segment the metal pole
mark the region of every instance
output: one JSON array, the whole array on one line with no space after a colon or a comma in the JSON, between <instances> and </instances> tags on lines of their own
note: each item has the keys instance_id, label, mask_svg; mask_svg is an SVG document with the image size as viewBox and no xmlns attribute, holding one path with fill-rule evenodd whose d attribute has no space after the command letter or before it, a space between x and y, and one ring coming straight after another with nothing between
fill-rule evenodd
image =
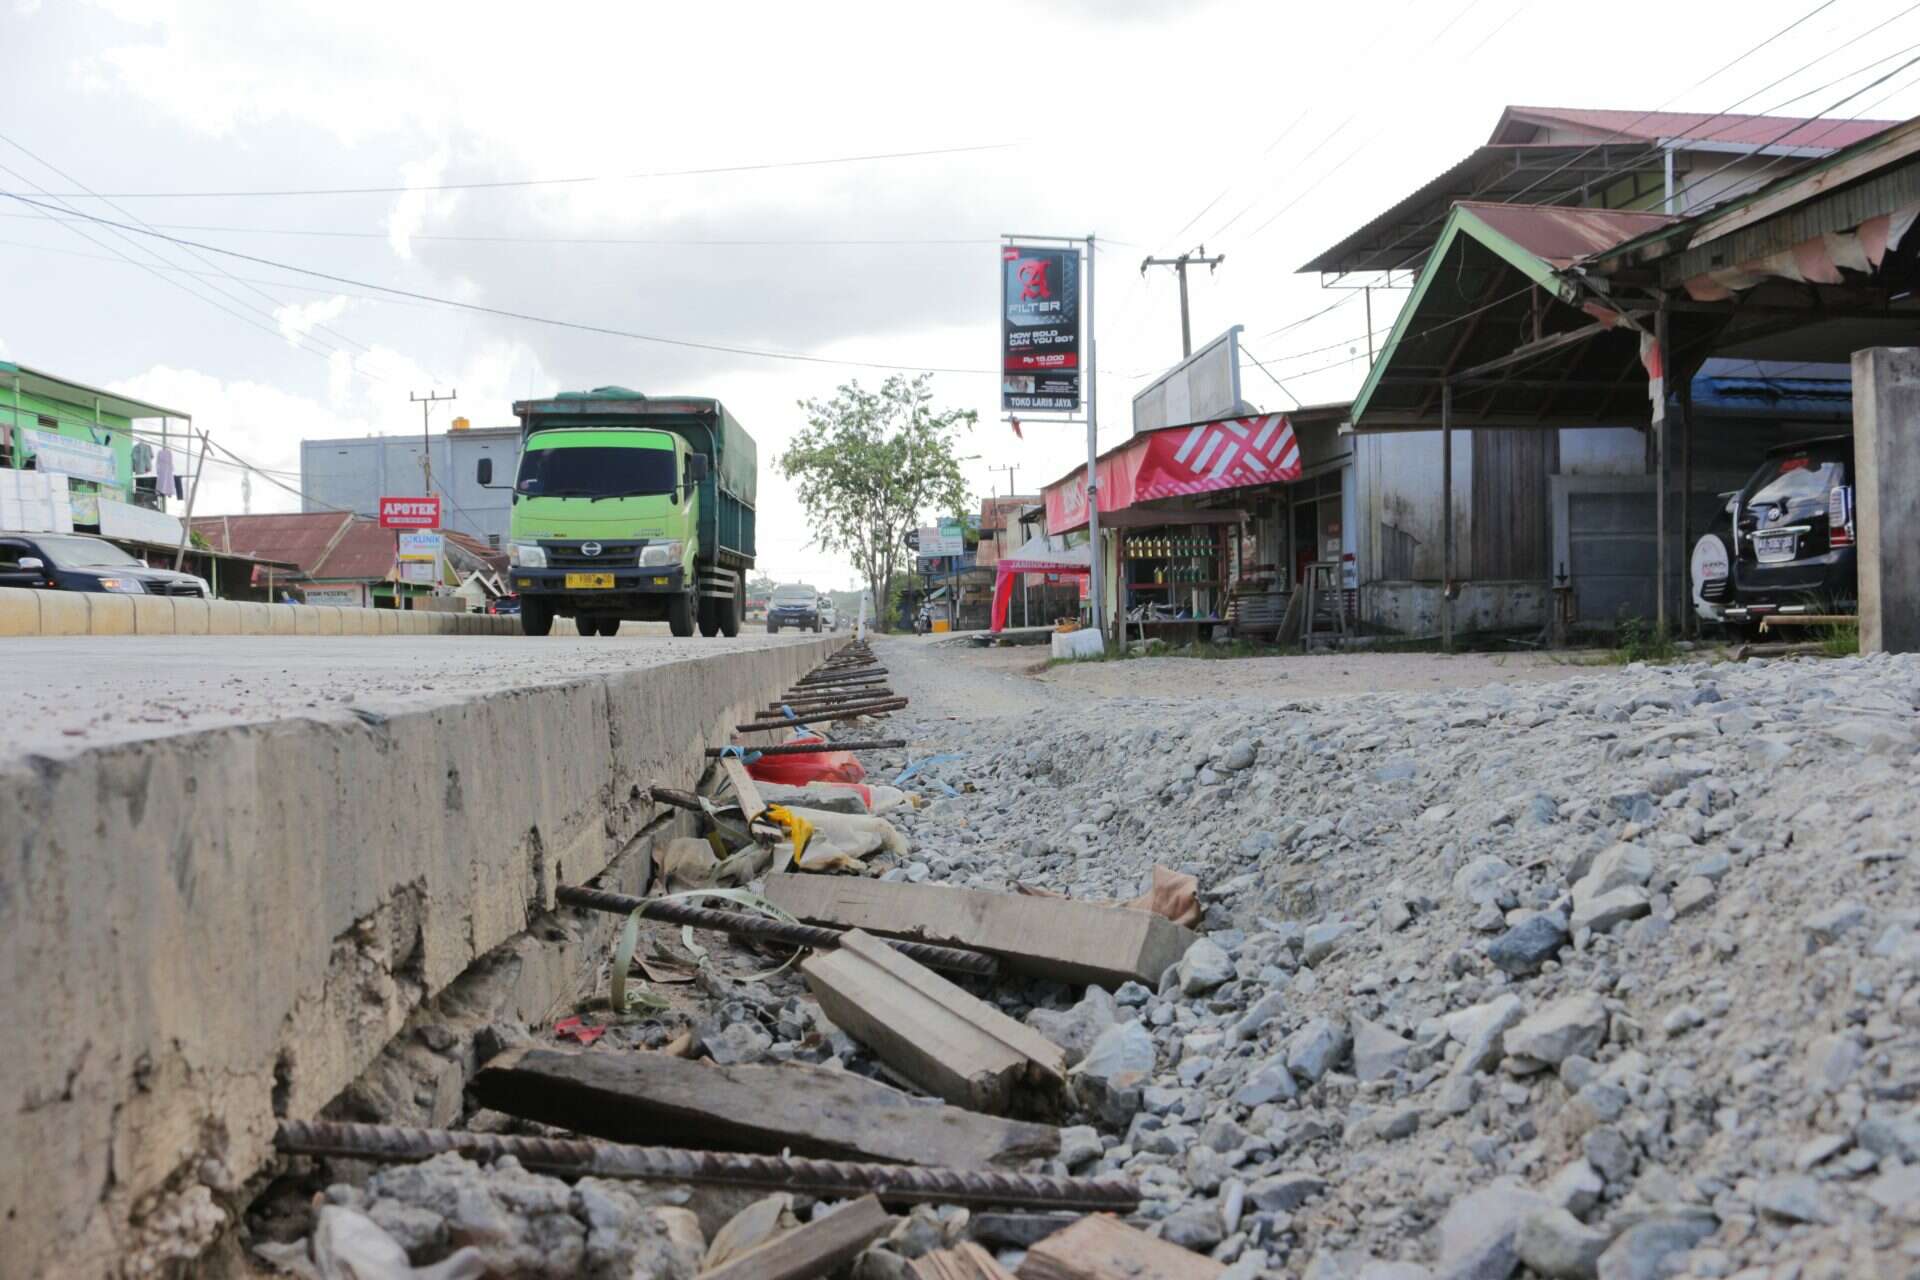
<instances>
[{"instance_id":1,"label":"metal pole","mask_svg":"<svg viewBox=\"0 0 1920 1280\"><path fill-rule=\"evenodd\" d=\"M1368 357L1369 368L1373 367L1374 361L1373 332L1371 306L1371 286L1363 286L1363 290L1365 309L1365 321L1367 333Z\"/></svg>"},{"instance_id":2,"label":"metal pole","mask_svg":"<svg viewBox=\"0 0 1920 1280\"><path fill-rule=\"evenodd\" d=\"M1442 479L1442 546L1443 558L1441 620L1443 650L1451 653L1453 646L1453 594L1454 560L1453 495L1452 487L1453 465L1451 431L1451 410L1452 390L1450 381L1443 381L1441 391Z\"/></svg>"},{"instance_id":3,"label":"metal pole","mask_svg":"<svg viewBox=\"0 0 1920 1280\"><path fill-rule=\"evenodd\" d=\"M845 1199L869 1193L889 1203L1008 1205L1131 1212L1142 1198L1134 1183L1119 1177L1086 1178L980 1170L638 1146L594 1141L334 1122L285 1120L278 1122L276 1145L283 1153L355 1158L379 1162L418 1161L446 1152L458 1152L477 1160L512 1155L530 1169L564 1175L721 1185L769 1191L797 1190L821 1199Z\"/></svg>"},{"instance_id":4,"label":"metal pole","mask_svg":"<svg viewBox=\"0 0 1920 1280\"><path fill-rule=\"evenodd\" d=\"M1680 511L1681 533L1679 552L1681 563L1688 566L1683 579L1682 609L1682 633L1691 639L1697 634L1699 620L1692 601L1691 571L1690 567L1693 541L1691 518L1691 504L1693 497L1693 454L1691 376L1681 379L1678 389L1682 479L1682 494Z\"/></svg>"},{"instance_id":5,"label":"metal pole","mask_svg":"<svg viewBox=\"0 0 1920 1280\"><path fill-rule=\"evenodd\" d=\"M1103 600L1103 560L1098 513L1097 438L1097 343L1094 301L1096 238L1090 234L1086 238L1087 251L1086 260L1087 290L1086 323L1088 338L1087 381L1087 493L1089 538L1091 555L1090 598L1095 626L1105 643L1106 633Z\"/></svg>"},{"instance_id":6,"label":"metal pole","mask_svg":"<svg viewBox=\"0 0 1920 1280\"><path fill-rule=\"evenodd\" d=\"M1668 447L1665 378L1670 365L1668 330L1668 310L1663 294L1655 314L1656 361L1660 372L1660 389L1654 397L1651 423L1655 455L1656 559L1655 621L1657 633L1662 636L1668 635L1669 556L1667 508L1668 502Z\"/></svg>"},{"instance_id":7,"label":"metal pole","mask_svg":"<svg viewBox=\"0 0 1920 1280\"><path fill-rule=\"evenodd\" d=\"M209 448L208 433L202 432L202 448L199 466L195 470L192 485L188 493L186 509L182 522L182 528L173 568L176 573L180 571L190 533L190 523Z\"/></svg>"}]
</instances>

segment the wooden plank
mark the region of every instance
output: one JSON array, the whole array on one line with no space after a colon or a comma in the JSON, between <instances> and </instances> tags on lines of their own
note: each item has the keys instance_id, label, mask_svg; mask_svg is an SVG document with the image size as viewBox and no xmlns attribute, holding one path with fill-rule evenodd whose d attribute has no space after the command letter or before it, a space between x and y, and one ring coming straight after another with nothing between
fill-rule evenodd
<instances>
[{"instance_id":1,"label":"wooden plank","mask_svg":"<svg viewBox=\"0 0 1920 1280\"><path fill-rule=\"evenodd\" d=\"M994 954L1012 971L1067 981L1115 987L1132 979L1156 988L1164 969L1178 961L1198 935L1152 913L1057 898L1037 897L948 886L802 873L768 875L764 893L774 904L807 922L861 929L886 936L961 946Z\"/></svg>"},{"instance_id":2,"label":"wooden plank","mask_svg":"<svg viewBox=\"0 0 1920 1280\"><path fill-rule=\"evenodd\" d=\"M809 956L800 969L827 1016L909 1081L957 1106L998 1115L1056 1118L1065 1111L1065 1053L1059 1046L938 974L903 955L876 936L854 929L843 936L839 948Z\"/></svg>"},{"instance_id":3,"label":"wooden plank","mask_svg":"<svg viewBox=\"0 0 1920 1280\"><path fill-rule=\"evenodd\" d=\"M721 1067L657 1054L531 1049L494 1058L475 1078L471 1087L478 1102L495 1110L619 1142L737 1151L975 1168L1008 1166L1059 1151L1059 1132L1052 1126L980 1115L920 1099L882 1083L845 1072L794 1064Z\"/></svg>"},{"instance_id":4,"label":"wooden plank","mask_svg":"<svg viewBox=\"0 0 1920 1280\"><path fill-rule=\"evenodd\" d=\"M732 786L745 818L749 824L758 819L767 806L762 799L755 783L740 760L735 757L721 757L720 762L722 770Z\"/></svg>"},{"instance_id":5,"label":"wooden plank","mask_svg":"<svg viewBox=\"0 0 1920 1280\"><path fill-rule=\"evenodd\" d=\"M701 1273L701 1280L803 1280L830 1275L857 1255L870 1242L889 1229L891 1220L876 1198L868 1195L793 1231L787 1232L716 1268Z\"/></svg>"},{"instance_id":6,"label":"wooden plank","mask_svg":"<svg viewBox=\"0 0 1920 1280\"><path fill-rule=\"evenodd\" d=\"M1001 1266L992 1255L979 1245L969 1241L954 1248L935 1251L913 1261L910 1269L916 1280L1016 1280L1013 1274Z\"/></svg>"},{"instance_id":7,"label":"wooden plank","mask_svg":"<svg viewBox=\"0 0 1920 1280\"><path fill-rule=\"evenodd\" d=\"M1158 1280L1211 1280L1227 1270L1224 1265L1128 1226L1108 1215L1093 1215L1033 1245L1017 1271L1018 1280L1136 1280L1150 1275Z\"/></svg>"}]
</instances>

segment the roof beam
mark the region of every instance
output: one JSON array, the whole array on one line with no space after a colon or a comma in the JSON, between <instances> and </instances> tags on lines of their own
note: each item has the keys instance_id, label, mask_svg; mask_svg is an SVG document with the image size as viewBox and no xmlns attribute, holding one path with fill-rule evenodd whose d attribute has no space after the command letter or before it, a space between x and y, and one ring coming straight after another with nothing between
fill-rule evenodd
<instances>
[{"instance_id":1,"label":"roof beam","mask_svg":"<svg viewBox=\"0 0 1920 1280\"><path fill-rule=\"evenodd\" d=\"M1619 329L1619 323L1596 322L1534 342L1526 343L1504 356L1487 361L1451 375L1451 380L1458 382L1472 380L1546 354L1582 343L1592 338ZM1643 319L1645 316L1637 316L1630 319Z\"/></svg>"}]
</instances>

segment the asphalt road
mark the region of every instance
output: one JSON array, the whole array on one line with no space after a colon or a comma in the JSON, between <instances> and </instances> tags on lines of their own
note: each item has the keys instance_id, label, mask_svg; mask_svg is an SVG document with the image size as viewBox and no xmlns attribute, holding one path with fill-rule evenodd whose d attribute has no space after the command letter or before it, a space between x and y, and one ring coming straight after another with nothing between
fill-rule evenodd
<instances>
[{"instance_id":1,"label":"asphalt road","mask_svg":"<svg viewBox=\"0 0 1920 1280\"><path fill-rule=\"evenodd\" d=\"M67 754L77 749L238 723L419 708L471 696L701 657L813 641L812 633L749 633L737 638L670 638L663 624L641 628L629 623L620 636L605 638L489 636L298 637L238 636L63 637L0 640L0 762L33 754Z\"/></svg>"}]
</instances>

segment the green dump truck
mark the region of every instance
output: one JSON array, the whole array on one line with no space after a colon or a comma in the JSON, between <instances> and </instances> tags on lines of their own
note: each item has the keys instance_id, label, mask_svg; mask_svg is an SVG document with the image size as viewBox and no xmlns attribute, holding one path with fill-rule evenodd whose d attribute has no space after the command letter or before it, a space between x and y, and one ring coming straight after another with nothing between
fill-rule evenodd
<instances>
[{"instance_id":1,"label":"green dump truck","mask_svg":"<svg viewBox=\"0 0 1920 1280\"><path fill-rule=\"evenodd\" d=\"M514 403L522 429L521 459L513 487L509 555L511 588L520 596L522 629L529 635L548 636L556 617L572 617L581 635L614 635L623 620L666 620L674 636L737 634L744 611L744 581L755 560L756 443L716 399L689 397L651 398L626 388L611 386ZM493 485L490 459L478 463L479 483Z\"/></svg>"}]
</instances>

